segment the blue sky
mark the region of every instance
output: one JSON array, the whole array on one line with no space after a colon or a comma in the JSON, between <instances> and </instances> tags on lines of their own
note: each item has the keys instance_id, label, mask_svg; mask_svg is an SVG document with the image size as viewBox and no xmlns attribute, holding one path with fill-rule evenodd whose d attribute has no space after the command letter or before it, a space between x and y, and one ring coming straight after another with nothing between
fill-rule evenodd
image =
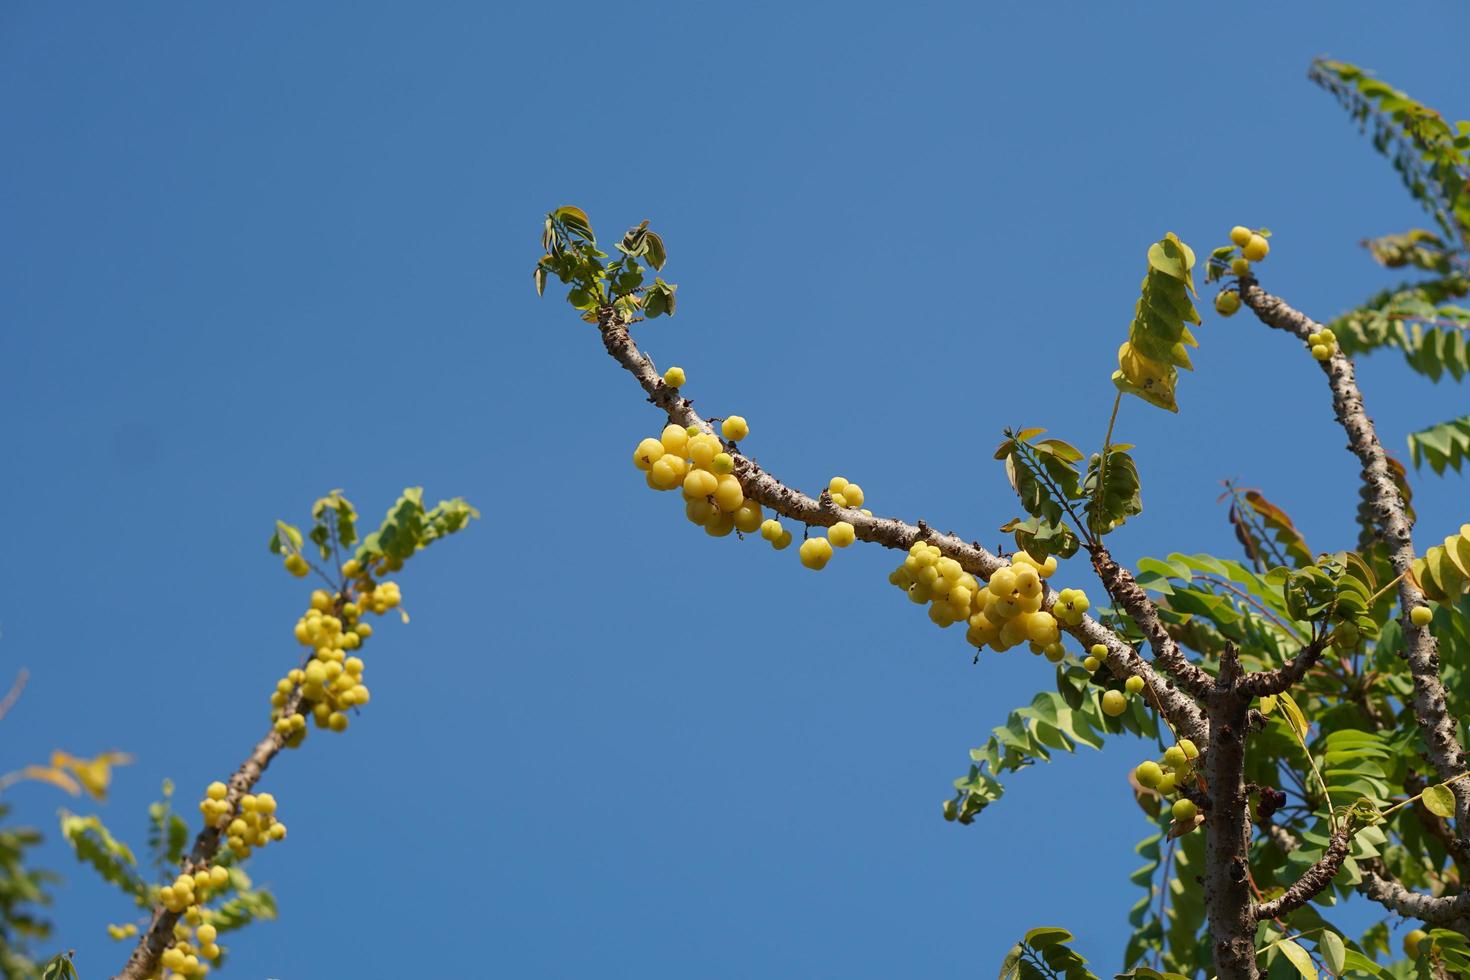
<instances>
[{"instance_id":1,"label":"blue sky","mask_svg":"<svg viewBox=\"0 0 1470 980\"><path fill-rule=\"evenodd\" d=\"M701 409L750 419L749 450L786 481L811 490L838 472L863 483L875 511L955 528L992 546L1017 508L990 453L1003 425L1042 425L1085 446L1100 441L1147 245L1172 229L1203 253L1238 222L1275 230L1262 282L1324 319L1389 281L1356 242L1426 222L1383 162L1304 72L1317 53L1359 62L1456 118L1470 115L1461 4L1365 5L588 4L7 4L0 14L0 310L0 443L9 560L0 565L0 675L27 665L32 684L5 723L7 769L53 749L133 751L103 817L140 844L145 807L167 775L187 802L233 768L266 726L269 687L297 656L290 632L305 595L263 548L272 524L337 486L375 517L406 484L477 503L486 520L412 565L401 581L412 624L382 628L366 656L374 701L345 737L316 737L267 773L292 836L258 856L253 872L278 892L283 918L235 941L229 976L386 977L459 963L466 974L529 977L882 977L987 973L1026 927L1065 924L1102 970L1118 965L1143 824L1123 781L1144 747L1122 743L1013 777L1008 796L967 829L937 818L969 749L1052 677L1029 655L971 657L883 582L895 556L854 548L816 576L757 540L707 539L628 465L630 451L659 421L567 306L530 288L541 213L563 202L586 207L604 238L648 217L667 240L680 314L637 331L660 365L682 364ZM1350 546L1357 487L1318 374L1289 340L1242 317L1207 319L1176 417L1130 402L1118 431L1137 444L1147 512L1116 538L1121 556L1232 550L1218 480L1238 476L1292 512L1317 550ZM125 955L101 931L129 909L53 845L45 853L68 873L54 914L86 977L108 976ZM1369 407L1391 449L1411 430L1468 410L1464 389L1420 383L1390 357L1361 367ZM1464 522L1465 479L1418 481L1422 540ZM21 818L53 828L58 795L38 786L9 793ZM1086 566L1074 562L1057 581L1089 588Z\"/></svg>"}]
</instances>

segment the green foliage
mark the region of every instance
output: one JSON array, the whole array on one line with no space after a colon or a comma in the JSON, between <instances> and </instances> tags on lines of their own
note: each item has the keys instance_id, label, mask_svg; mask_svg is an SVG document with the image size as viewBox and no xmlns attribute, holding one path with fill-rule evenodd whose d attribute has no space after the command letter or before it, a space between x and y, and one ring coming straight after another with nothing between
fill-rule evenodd
<instances>
[{"instance_id":1,"label":"green foliage","mask_svg":"<svg viewBox=\"0 0 1470 980\"><path fill-rule=\"evenodd\" d=\"M79 860L89 865L105 880L143 904L147 901L148 887L139 874L137 861L130 847L115 838L97 816L80 816L62 810L60 824L63 837L67 840Z\"/></svg>"},{"instance_id":2,"label":"green foliage","mask_svg":"<svg viewBox=\"0 0 1470 980\"><path fill-rule=\"evenodd\" d=\"M1112 379L1120 391L1137 395L1152 404L1173 412L1179 411L1175 395L1178 368L1193 369L1186 349L1198 345L1187 325L1201 323L1190 297L1195 293L1192 276L1194 253L1171 232L1148 249L1148 268L1129 330L1129 339L1119 349L1119 367Z\"/></svg>"},{"instance_id":3,"label":"green foliage","mask_svg":"<svg viewBox=\"0 0 1470 980\"><path fill-rule=\"evenodd\" d=\"M1398 349L1409 367L1437 383L1446 373L1459 382L1470 370L1470 353L1467 349L1466 331L1470 329L1470 309L1449 301L1464 296L1470 289L1470 280L1457 273L1440 279L1403 285L1377 293L1361 306L1335 319L1329 324L1343 352L1350 355L1366 354L1378 349Z\"/></svg>"},{"instance_id":4,"label":"green foliage","mask_svg":"<svg viewBox=\"0 0 1470 980\"><path fill-rule=\"evenodd\" d=\"M994 458L1004 462L1007 477L1030 519L1014 519L1001 527L1001 531L1014 533L1017 546L1040 561L1053 554L1066 558L1075 553L1079 545L1075 532L1064 520L1064 511L1070 512L1070 502L1084 500L1076 464L1083 456L1075 447L1059 439L1037 439L1046 430L1033 428L1015 432L1005 430L1006 438L995 451Z\"/></svg>"},{"instance_id":5,"label":"green foliage","mask_svg":"<svg viewBox=\"0 0 1470 980\"><path fill-rule=\"evenodd\" d=\"M1333 94L1365 131L1371 131L1373 146L1388 157L1412 196L1430 213L1446 236L1464 241L1470 228L1470 124L1464 121L1451 125L1435 110L1416 101L1351 64L1322 59L1312 63L1309 78Z\"/></svg>"},{"instance_id":6,"label":"green foliage","mask_svg":"<svg viewBox=\"0 0 1470 980\"><path fill-rule=\"evenodd\" d=\"M1171 820L1165 810L1158 830L1135 846L1135 851L1147 861L1129 877L1146 891L1130 911L1128 919L1132 932L1124 952L1124 967L1134 967L1150 956L1155 965L1173 975L1193 976L1208 969L1211 962L1210 946L1204 934L1206 922L1203 895L1194 882L1204 868L1204 835L1196 832L1169 841L1164 837ZM1140 803L1157 801L1155 796L1140 794ZM1138 968L1138 975L1150 975L1155 971ZM1158 821L1160 812L1151 812L1150 816Z\"/></svg>"},{"instance_id":7,"label":"green foliage","mask_svg":"<svg viewBox=\"0 0 1470 980\"><path fill-rule=\"evenodd\" d=\"M0 824L0 976L7 980L31 980L36 974L37 966L30 952L31 942L48 938L51 933L51 924L41 917L40 910L51 904L50 887L59 880L56 874L31 867L28 853L41 842L41 834L35 828L11 826ZM9 808L0 803L0 822L8 816Z\"/></svg>"},{"instance_id":8,"label":"green foliage","mask_svg":"<svg viewBox=\"0 0 1470 980\"><path fill-rule=\"evenodd\" d=\"M70 952L54 955L42 968L40 974L41 980L78 980L78 974L76 970Z\"/></svg>"},{"instance_id":9,"label":"green foliage","mask_svg":"<svg viewBox=\"0 0 1470 980\"><path fill-rule=\"evenodd\" d=\"M1410 434L1407 438L1411 459L1416 469L1426 462L1437 475L1442 475L1446 468L1453 468L1457 473L1470 455L1470 414Z\"/></svg>"},{"instance_id":10,"label":"green foliage","mask_svg":"<svg viewBox=\"0 0 1470 980\"><path fill-rule=\"evenodd\" d=\"M231 867L228 887L219 894L227 897L211 910L211 921L221 934L240 929L256 921L273 920L277 917L277 905L273 894L266 890L255 888L250 877L240 867Z\"/></svg>"},{"instance_id":11,"label":"green foliage","mask_svg":"<svg viewBox=\"0 0 1470 980\"><path fill-rule=\"evenodd\" d=\"M402 561L435 541L461 530L472 519L479 518L479 511L460 498L440 502L430 510L424 509L422 488L412 487L406 489L388 512L378 530L365 536L354 557L365 565L372 561L382 559Z\"/></svg>"},{"instance_id":12,"label":"green foliage","mask_svg":"<svg viewBox=\"0 0 1470 980\"><path fill-rule=\"evenodd\" d=\"M1202 554L1188 555L1173 553L1167 559L1143 558L1137 564L1137 584L1159 595L1160 615L1181 643L1210 657L1216 657L1227 640L1240 648L1242 661L1249 669L1269 669L1294 654L1310 634L1310 624L1296 621L1288 609L1283 590L1285 569L1263 575L1235 561Z\"/></svg>"},{"instance_id":13,"label":"green foliage","mask_svg":"<svg viewBox=\"0 0 1470 980\"><path fill-rule=\"evenodd\" d=\"M1441 545L1430 547L1425 550L1423 558L1414 560L1413 575L1426 597L1435 601L1448 602L1456 601L1470 583L1470 523L1461 527L1458 533L1447 536Z\"/></svg>"},{"instance_id":14,"label":"green foliage","mask_svg":"<svg viewBox=\"0 0 1470 980\"><path fill-rule=\"evenodd\" d=\"M993 455L1004 463L1007 477L1029 518L1014 518L999 529L1014 534L1017 546L1039 561L1052 554L1064 558L1075 554L1080 544L1069 518L1093 536L1105 535L1142 511L1140 478L1133 458L1126 452L1132 446L1115 444L1110 447L1105 468L1102 455L1096 452L1089 460L1085 478L1076 467L1084 456L1075 446L1056 438L1038 439L1046 430L1035 428L1018 431L1005 430L1005 438Z\"/></svg>"},{"instance_id":15,"label":"green foliage","mask_svg":"<svg viewBox=\"0 0 1470 980\"><path fill-rule=\"evenodd\" d=\"M642 316L650 319L675 313L677 287L654 275L652 283L645 284L647 269L660 272L668 257L663 239L648 228L648 220L628 231L617 246L620 258L607 263L608 253L598 250L590 221L583 210L565 205L546 215L542 240L544 253L533 274L538 295L542 295L551 274L569 286L568 302L583 313L583 320L597 324L601 310L614 310L629 323Z\"/></svg>"},{"instance_id":16,"label":"green foliage","mask_svg":"<svg viewBox=\"0 0 1470 980\"><path fill-rule=\"evenodd\" d=\"M999 975L999 980L1099 980L1094 973L1087 969L1087 960L1067 945L1074 938L1070 932L1058 927L1038 927L1028 931L1022 941L1013 946L1004 959Z\"/></svg>"},{"instance_id":17,"label":"green foliage","mask_svg":"<svg viewBox=\"0 0 1470 980\"><path fill-rule=\"evenodd\" d=\"M186 820L172 809L174 786L172 780L165 779L162 785L162 799L151 804L148 809L148 822L147 841L152 864L160 878L165 874L167 869L178 864L188 846L189 828Z\"/></svg>"},{"instance_id":18,"label":"green foliage","mask_svg":"<svg viewBox=\"0 0 1470 980\"><path fill-rule=\"evenodd\" d=\"M955 780L954 812L962 823L969 823L977 814L1004 794L1004 787L997 777L1050 759L1053 751L1073 752L1079 744L1101 750L1104 736L1126 733L1148 738L1158 738L1158 720L1140 699L1131 699L1129 710L1117 718L1106 715L1101 708L1099 683L1117 685L1105 667L1095 677L1073 660L1057 665L1056 690L1039 692L1027 706L1012 711L1003 726L995 727L988 742L970 752L972 762L968 774Z\"/></svg>"},{"instance_id":19,"label":"green foliage","mask_svg":"<svg viewBox=\"0 0 1470 980\"><path fill-rule=\"evenodd\" d=\"M1452 274L1455 264L1455 254L1441 237L1427 230L1415 228L1403 233L1387 235L1365 241L1366 245L1375 261L1388 268L1416 267L1443 276Z\"/></svg>"},{"instance_id":20,"label":"green foliage","mask_svg":"<svg viewBox=\"0 0 1470 980\"><path fill-rule=\"evenodd\" d=\"M1089 529L1098 536L1108 533L1125 523L1127 519L1142 513L1141 482L1135 462L1126 451L1131 446L1113 445L1107 449L1105 465L1103 453L1095 453L1090 457L1086 476L1081 484L1081 495L1086 498L1085 512Z\"/></svg>"},{"instance_id":21,"label":"green foliage","mask_svg":"<svg viewBox=\"0 0 1470 980\"><path fill-rule=\"evenodd\" d=\"M327 496L317 500L312 508L313 527L307 536L317 545L323 560L332 557L338 548L349 549L357 543L356 524L357 515L354 507L342 494L341 490L332 490Z\"/></svg>"},{"instance_id":22,"label":"green foliage","mask_svg":"<svg viewBox=\"0 0 1470 980\"><path fill-rule=\"evenodd\" d=\"M1363 638L1376 638L1381 620L1375 613L1378 582L1372 568L1355 552L1339 552L1332 555L1321 555L1315 564L1290 572L1282 589L1287 612L1297 620L1336 626L1345 624Z\"/></svg>"}]
</instances>

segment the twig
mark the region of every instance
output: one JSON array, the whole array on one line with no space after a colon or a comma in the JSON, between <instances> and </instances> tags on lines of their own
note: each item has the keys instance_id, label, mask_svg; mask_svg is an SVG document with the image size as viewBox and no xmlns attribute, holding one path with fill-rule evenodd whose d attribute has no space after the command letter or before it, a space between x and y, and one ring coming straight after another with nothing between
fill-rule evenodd
<instances>
[{"instance_id":1,"label":"twig","mask_svg":"<svg viewBox=\"0 0 1470 980\"><path fill-rule=\"evenodd\" d=\"M745 495L782 516L809 526L828 527L841 520L853 525L856 538L906 552L915 542L923 540L960 564L967 571L985 579L1010 562L954 535L937 533L921 520L912 525L894 518L871 516L858 509L837 507L788 487L744 454L733 443L724 442ZM1087 648L1100 644L1107 648L1106 660L1112 672L1121 677L1137 674L1160 694L1165 712L1176 729L1201 745L1208 744L1209 727L1197 704L1169 680L1159 675L1134 649L1089 615L1076 626L1058 625ZM715 434L713 426L692 409L694 404L662 381L650 358L638 348L615 310L607 308L600 313L600 331L605 348L638 382L652 403L673 423ZM1055 592L1046 591L1044 609L1055 603ZM1204 674L1178 655L1189 671Z\"/></svg>"},{"instance_id":2,"label":"twig","mask_svg":"<svg viewBox=\"0 0 1470 980\"><path fill-rule=\"evenodd\" d=\"M0 721L4 718L13 707L20 697L28 681L29 673L25 668L21 668L7 693L0 702Z\"/></svg>"}]
</instances>

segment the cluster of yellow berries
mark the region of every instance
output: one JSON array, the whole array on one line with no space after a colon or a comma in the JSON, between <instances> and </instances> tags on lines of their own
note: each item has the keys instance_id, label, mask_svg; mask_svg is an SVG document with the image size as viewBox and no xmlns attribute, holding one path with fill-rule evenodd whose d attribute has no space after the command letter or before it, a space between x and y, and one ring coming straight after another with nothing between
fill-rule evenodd
<instances>
[{"instance_id":1,"label":"cluster of yellow berries","mask_svg":"<svg viewBox=\"0 0 1470 980\"><path fill-rule=\"evenodd\" d=\"M802 565L815 571L823 569L833 556L833 548L846 548L856 540L856 530L850 522L838 521L826 529L826 535L809 537L801 544L799 555ZM865 493L859 485L839 476L835 476L829 481L826 493L838 507L859 509L864 515L872 516L871 511L860 507L865 501Z\"/></svg>"},{"instance_id":2,"label":"cluster of yellow berries","mask_svg":"<svg viewBox=\"0 0 1470 980\"><path fill-rule=\"evenodd\" d=\"M278 683L271 697L273 725L289 747L297 747L306 736L306 717L299 710L303 701L308 703L317 727L339 732L348 728L347 710L369 703L370 692L363 682L364 663L360 657L347 655L373 634L371 625L359 619L364 610L382 614L401 605L401 594L396 583L363 581L358 586L356 601L344 601L347 597L317 590L312 593L309 608L296 623L293 633L300 644L313 648L315 654L303 667L291 670ZM348 561L342 570L350 576L362 574L357 561ZM299 687L301 698L295 699Z\"/></svg>"},{"instance_id":3,"label":"cluster of yellow berries","mask_svg":"<svg viewBox=\"0 0 1470 980\"><path fill-rule=\"evenodd\" d=\"M121 940L135 936L138 931L136 924L132 923L121 924L123 925L110 924L106 927L109 937L115 940Z\"/></svg>"},{"instance_id":4,"label":"cluster of yellow berries","mask_svg":"<svg viewBox=\"0 0 1470 980\"><path fill-rule=\"evenodd\" d=\"M1324 327L1320 332L1309 334L1307 340L1312 356L1319 361L1327 361L1338 349L1337 338L1330 328Z\"/></svg>"},{"instance_id":5,"label":"cluster of yellow berries","mask_svg":"<svg viewBox=\"0 0 1470 980\"><path fill-rule=\"evenodd\" d=\"M1111 689L1104 691L1101 697L1100 704L1104 713L1111 717L1118 717L1128 709L1129 701L1128 696L1142 693L1146 685L1142 677L1135 675L1127 677L1124 685L1126 693ZM1102 665L1107 655L1108 649L1105 644L1096 644L1090 648L1089 655L1083 660L1083 668L1090 672L1096 672Z\"/></svg>"},{"instance_id":6,"label":"cluster of yellow berries","mask_svg":"<svg viewBox=\"0 0 1470 980\"><path fill-rule=\"evenodd\" d=\"M210 968L207 961L217 959L222 951L217 943L218 929L212 924L197 922L193 930L181 921L174 926L174 941L163 953L160 959L161 965L175 974L188 977L201 977L206 975Z\"/></svg>"},{"instance_id":7,"label":"cluster of yellow berries","mask_svg":"<svg viewBox=\"0 0 1470 980\"><path fill-rule=\"evenodd\" d=\"M241 858L248 856L252 849L286 837L286 826L274 819L278 803L270 793L246 794L241 797L233 814L227 798L229 790L224 783L216 781L207 788L205 799L199 804L207 824L223 830L232 851Z\"/></svg>"},{"instance_id":8,"label":"cluster of yellow berries","mask_svg":"<svg viewBox=\"0 0 1470 980\"><path fill-rule=\"evenodd\" d=\"M163 886L159 892L159 901L169 911L177 913L186 913L208 899L211 891L225 887L229 880L228 872L222 865L192 874L181 873L171 885Z\"/></svg>"},{"instance_id":9,"label":"cluster of yellow berries","mask_svg":"<svg viewBox=\"0 0 1470 980\"><path fill-rule=\"evenodd\" d=\"M1239 276L1247 274L1250 270L1250 263L1264 260L1269 252L1269 243L1264 236L1244 226L1234 226L1230 232L1231 243L1241 249L1241 255L1233 259L1231 265L1232 274Z\"/></svg>"},{"instance_id":10,"label":"cluster of yellow berries","mask_svg":"<svg viewBox=\"0 0 1470 980\"><path fill-rule=\"evenodd\" d=\"M1269 243L1264 236L1244 226L1234 226L1230 232L1230 238L1234 246L1240 248L1240 255L1233 257L1230 262L1231 273L1236 276L1244 276L1250 274L1252 263L1262 261L1269 252ZM1221 291L1215 298L1215 311L1222 316L1227 317L1234 315L1240 307L1241 303L1238 291L1233 288Z\"/></svg>"},{"instance_id":11,"label":"cluster of yellow berries","mask_svg":"<svg viewBox=\"0 0 1470 980\"><path fill-rule=\"evenodd\" d=\"M1190 739L1180 739L1177 744L1166 750L1160 760L1145 760L1134 769L1134 778L1140 786L1154 791L1164 798L1177 794L1193 777L1193 762L1199 757L1199 751ZM1194 829L1198 808L1195 802L1181 795L1172 805L1172 813L1176 828L1185 831Z\"/></svg>"},{"instance_id":12,"label":"cluster of yellow berries","mask_svg":"<svg viewBox=\"0 0 1470 980\"><path fill-rule=\"evenodd\" d=\"M929 618L943 629L961 620L968 622L967 643L1001 652L1022 643L1028 643L1031 651L1056 663L1064 657L1058 618L1072 626L1079 622L1089 605L1083 593L1069 589L1059 593L1053 613L1043 610L1043 580L1051 576L1058 566L1054 556L1039 563L1023 552L1013 556L1011 565L996 570L983 586L955 560L943 555L939 548L923 541L914 543L903 563L888 576L891 584L905 591L915 604L929 604Z\"/></svg>"},{"instance_id":13,"label":"cluster of yellow berries","mask_svg":"<svg viewBox=\"0 0 1470 980\"><path fill-rule=\"evenodd\" d=\"M723 448L719 439L695 426L683 427L670 423L657 438L644 438L634 452L634 466L645 472L648 487L664 492L682 487L687 518L712 536L723 537L736 530L750 534L761 527L765 515L757 502L746 499L740 481L733 475L734 459ZM748 434L748 426L742 417L732 416L724 420L722 432L732 443Z\"/></svg>"}]
</instances>

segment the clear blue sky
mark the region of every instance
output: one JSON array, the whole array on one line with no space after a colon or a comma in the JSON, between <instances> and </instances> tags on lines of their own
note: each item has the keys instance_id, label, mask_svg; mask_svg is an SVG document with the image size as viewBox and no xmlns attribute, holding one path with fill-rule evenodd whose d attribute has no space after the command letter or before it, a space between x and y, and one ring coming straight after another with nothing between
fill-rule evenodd
<instances>
[{"instance_id":1,"label":"clear blue sky","mask_svg":"<svg viewBox=\"0 0 1470 980\"><path fill-rule=\"evenodd\" d=\"M375 517L405 484L478 503L486 521L424 557L402 581L413 624L383 628L366 658L375 700L345 737L316 737L267 774L292 836L254 864L280 897L284 919L240 936L229 976L386 978L457 965L471 977L874 977L986 975L1025 927L1061 923L1103 970L1119 962L1142 822L1123 780L1144 749L1122 743L1012 778L1010 794L968 829L942 823L938 808L973 747L1052 675L1030 655L987 656L974 668L960 636L939 632L883 582L894 556L854 548L816 576L755 540L708 540L629 466L631 447L659 421L560 299L537 300L530 285L541 213L562 202L584 206L607 239L647 216L667 238L680 314L638 330L660 364L681 363L700 408L750 419L749 449L785 480L811 490L836 472L862 482L876 511L956 528L993 546L1016 507L990 452L1004 424L1040 424L1086 445L1101 440L1114 365L1152 240L1173 229L1203 253L1239 222L1276 231L1263 282L1325 318L1390 280L1355 243L1426 221L1328 96L1303 78L1313 54L1358 61L1454 117L1470 116L1464 5L1310 4L554 4L130 4L10 2L0 13L0 451L8 560L0 564L0 675L28 665L33 683L4 725L6 769L55 748L135 752L103 816L140 844L145 805L167 775L191 801L265 730L269 687L298 653L289 631L305 595L264 550L271 523L339 485ZM1117 537L1123 557L1234 547L1216 496L1224 476L1259 486L1294 514L1317 550L1350 546L1357 489L1318 374L1293 344L1244 318L1207 320L1177 418L1132 401L1119 425L1138 448L1147 512ZM68 877L54 913L87 978L109 975L124 955L101 931L129 909L53 845ZM1391 357L1363 366L1369 408L1394 449L1412 429L1470 409L1464 388L1418 385ZM1424 540L1464 522L1465 480L1424 481L1417 494ZM54 827L57 794L39 786L10 793L21 817ZM1092 586L1080 562L1059 583Z\"/></svg>"}]
</instances>

